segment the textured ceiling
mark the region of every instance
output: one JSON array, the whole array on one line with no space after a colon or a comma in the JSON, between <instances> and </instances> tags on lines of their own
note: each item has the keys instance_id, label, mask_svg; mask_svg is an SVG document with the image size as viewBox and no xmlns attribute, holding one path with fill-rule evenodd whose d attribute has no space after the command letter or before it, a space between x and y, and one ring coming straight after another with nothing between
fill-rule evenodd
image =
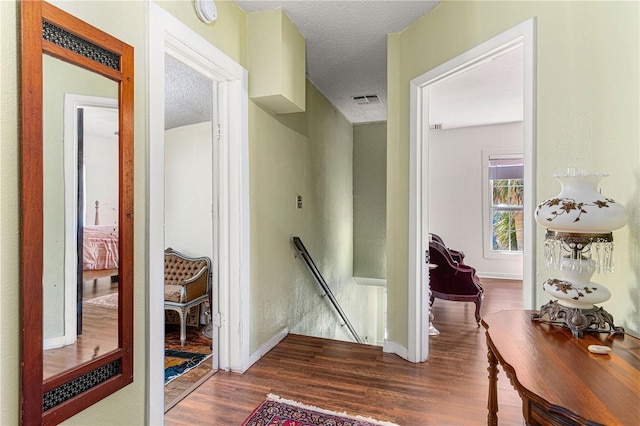
<instances>
[{"instance_id":1,"label":"textured ceiling","mask_svg":"<svg viewBox=\"0 0 640 426\"><path fill-rule=\"evenodd\" d=\"M387 110L386 70L387 34L401 31L437 5L437 1L394 1L390 0L332 1L313 0L291 1L252 1L236 0L237 4L247 12L282 7L305 38L307 47L307 76L330 101L353 123L385 121ZM521 120L522 112L522 50L515 49L478 65L447 81L431 88L430 123L447 128ZM212 107L212 81L167 54L165 80L166 112L165 129L211 120ZM379 95L381 103L358 105L352 96Z\"/></svg>"},{"instance_id":2,"label":"textured ceiling","mask_svg":"<svg viewBox=\"0 0 640 426\"><path fill-rule=\"evenodd\" d=\"M235 0L246 13L269 9L282 8L306 39L307 76L330 101L353 123L385 121L387 109L387 58L387 34L401 31L436 6L440 1L372 0L320 1L316 0L298 1L253 1ZM352 96L378 94L382 103L358 105Z\"/></svg>"},{"instance_id":3,"label":"textured ceiling","mask_svg":"<svg viewBox=\"0 0 640 426\"><path fill-rule=\"evenodd\" d=\"M213 91L212 80L169 55L165 55L165 130L211 120Z\"/></svg>"}]
</instances>

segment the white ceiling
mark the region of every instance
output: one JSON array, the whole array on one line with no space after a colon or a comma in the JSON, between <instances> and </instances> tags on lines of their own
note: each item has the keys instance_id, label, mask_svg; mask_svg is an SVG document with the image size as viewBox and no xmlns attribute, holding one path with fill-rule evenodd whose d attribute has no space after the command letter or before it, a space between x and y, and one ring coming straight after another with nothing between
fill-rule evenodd
<instances>
[{"instance_id":1,"label":"white ceiling","mask_svg":"<svg viewBox=\"0 0 640 426\"><path fill-rule=\"evenodd\" d=\"M387 34L401 31L436 6L440 1L400 0L349 0L335 1L313 0L282 1L268 0L254 1L234 0L246 12L278 8L283 9L305 38L307 50L306 59L307 76L328 99L337 108L353 123L387 121ZM522 120L522 49L513 49L497 55L458 75L435 85L430 90L430 125L438 124L446 128ZM167 55L165 80L166 110L165 129L210 120L212 100L211 80L201 74ZM378 95L381 103L359 105L352 96Z\"/></svg>"},{"instance_id":2,"label":"white ceiling","mask_svg":"<svg viewBox=\"0 0 640 426\"><path fill-rule=\"evenodd\" d=\"M269 0L255 1L235 0L246 13L269 9L282 8L306 40L307 78L353 123L385 121L387 117L387 34L401 31L436 6L440 1L398 0L321 1L317 0L287 1L275 1ZM361 95L378 95L382 103L358 105L351 97Z\"/></svg>"},{"instance_id":3,"label":"white ceiling","mask_svg":"<svg viewBox=\"0 0 640 426\"><path fill-rule=\"evenodd\" d=\"M518 45L498 53L466 68L451 77L429 87L429 126L439 126L443 129L522 121L523 117L524 94L523 89L523 52L522 45Z\"/></svg>"}]
</instances>

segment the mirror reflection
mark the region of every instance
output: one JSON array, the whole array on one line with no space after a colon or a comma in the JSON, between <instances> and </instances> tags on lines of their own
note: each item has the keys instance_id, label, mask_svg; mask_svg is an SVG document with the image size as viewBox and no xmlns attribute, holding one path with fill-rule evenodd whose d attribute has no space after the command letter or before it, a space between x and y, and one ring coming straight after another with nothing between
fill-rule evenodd
<instances>
[{"instance_id":1,"label":"mirror reflection","mask_svg":"<svg viewBox=\"0 0 640 426\"><path fill-rule=\"evenodd\" d=\"M118 83L96 74L47 55L43 55L43 124L44 196L43 336L43 376L48 378L118 348L118 298L119 294L118 271L118 164Z\"/></svg>"}]
</instances>

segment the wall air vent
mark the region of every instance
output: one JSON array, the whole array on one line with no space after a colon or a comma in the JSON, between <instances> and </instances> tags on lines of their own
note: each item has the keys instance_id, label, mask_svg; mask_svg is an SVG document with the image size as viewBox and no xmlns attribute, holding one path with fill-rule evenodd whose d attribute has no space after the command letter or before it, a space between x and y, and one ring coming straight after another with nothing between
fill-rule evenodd
<instances>
[{"instance_id":1,"label":"wall air vent","mask_svg":"<svg viewBox=\"0 0 640 426\"><path fill-rule=\"evenodd\" d=\"M353 96L352 97L356 104L361 105L376 104L380 104L381 102L379 95L375 94L371 94L367 95L363 95Z\"/></svg>"}]
</instances>

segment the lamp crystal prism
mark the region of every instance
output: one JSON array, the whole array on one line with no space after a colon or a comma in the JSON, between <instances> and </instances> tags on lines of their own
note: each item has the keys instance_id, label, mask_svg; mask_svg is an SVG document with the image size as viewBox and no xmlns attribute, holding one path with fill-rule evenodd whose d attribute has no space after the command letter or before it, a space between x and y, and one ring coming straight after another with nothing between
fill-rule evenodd
<instances>
[{"instance_id":1,"label":"lamp crystal prism","mask_svg":"<svg viewBox=\"0 0 640 426\"><path fill-rule=\"evenodd\" d=\"M585 331L598 331L623 332L622 327L615 327L611 314L594 304L607 301L611 295L610 291L603 285L590 280L594 272L603 273L613 272L614 268L612 231L623 227L627 221L627 212L625 207L600 193L598 189L599 182L608 175L604 173L587 173L581 170L572 170L567 173L552 176L561 183L561 192L556 196L544 201L536 207L535 218L537 223L546 228L544 253L545 265L559 271L560 278L550 278L544 282L543 289L549 294L557 299L542 306L539 312L532 315L532 319L540 320L547 316L549 321L569 328L574 337L582 338Z\"/></svg>"}]
</instances>

